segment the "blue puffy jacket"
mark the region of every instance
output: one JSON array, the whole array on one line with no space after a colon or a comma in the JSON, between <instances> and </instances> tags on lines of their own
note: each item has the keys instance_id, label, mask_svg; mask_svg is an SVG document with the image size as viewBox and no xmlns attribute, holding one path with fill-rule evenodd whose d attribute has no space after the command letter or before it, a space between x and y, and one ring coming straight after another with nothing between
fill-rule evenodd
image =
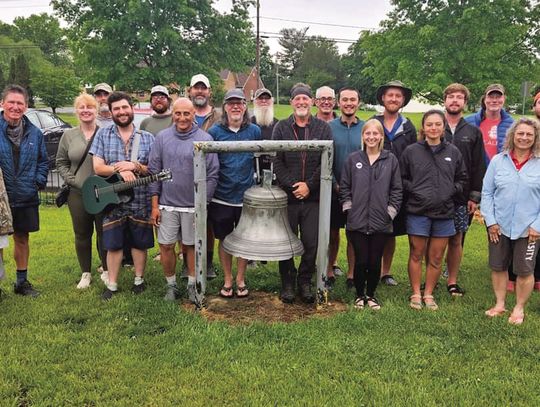
<instances>
[{"instance_id":1,"label":"blue puffy jacket","mask_svg":"<svg viewBox=\"0 0 540 407\"><path fill-rule=\"evenodd\" d=\"M27 207L39 205L38 189L46 187L49 166L48 161L48 157L45 144L41 130L35 126L25 117L23 117L24 125L24 134L21 141L19 163L17 173L15 173L13 159L12 144L7 135L7 128L8 124L1 113L0 118L0 166L3 172L6 189L8 194L9 202L11 207Z\"/></svg>"},{"instance_id":2,"label":"blue puffy jacket","mask_svg":"<svg viewBox=\"0 0 540 407\"><path fill-rule=\"evenodd\" d=\"M497 153L500 153L503 149L507 131L510 128L514 121L511 115L503 109L501 111L501 121L497 128ZM485 117L485 113L483 108L479 112L469 115L465 117L465 121L479 128L481 123ZM486 154L486 164L489 164L489 159Z\"/></svg>"},{"instance_id":3,"label":"blue puffy jacket","mask_svg":"<svg viewBox=\"0 0 540 407\"><path fill-rule=\"evenodd\" d=\"M243 201L244 192L254 184L253 152L244 152L242 153L219 153L219 177L217 186L214 194L214 198L231 204L241 204ZM259 127L253 124L248 123L237 132L232 131L222 124L216 124L209 129L209 133L215 141L254 141L261 140L261 131Z\"/></svg>"}]
</instances>

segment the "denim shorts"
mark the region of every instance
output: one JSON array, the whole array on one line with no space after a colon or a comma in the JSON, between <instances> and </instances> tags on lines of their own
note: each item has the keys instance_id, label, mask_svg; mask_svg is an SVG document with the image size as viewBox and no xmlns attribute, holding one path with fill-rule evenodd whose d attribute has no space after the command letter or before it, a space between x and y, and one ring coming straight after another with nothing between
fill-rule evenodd
<instances>
[{"instance_id":1,"label":"denim shorts","mask_svg":"<svg viewBox=\"0 0 540 407\"><path fill-rule=\"evenodd\" d=\"M454 236L456 232L454 223L454 219L433 219L426 216L410 214L407 214L406 224L407 226L407 234L410 235L426 237L438 237L442 238Z\"/></svg>"}]
</instances>

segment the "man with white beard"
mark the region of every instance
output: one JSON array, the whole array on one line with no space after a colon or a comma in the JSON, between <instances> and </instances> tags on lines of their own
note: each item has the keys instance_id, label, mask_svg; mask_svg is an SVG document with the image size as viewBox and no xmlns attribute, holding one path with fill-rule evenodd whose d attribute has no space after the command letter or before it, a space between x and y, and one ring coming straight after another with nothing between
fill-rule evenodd
<instances>
[{"instance_id":1,"label":"man with white beard","mask_svg":"<svg viewBox=\"0 0 540 407\"><path fill-rule=\"evenodd\" d=\"M251 118L251 122L257 125L261 130L263 140L271 140L274 126L278 121L274 116L274 108L273 104L274 102L271 91L265 88L260 88L255 92L254 99L253 115ZM260 157L260 171L266 169L270 169L271 159L267 154Z\"/></svg>"}]
</instances>

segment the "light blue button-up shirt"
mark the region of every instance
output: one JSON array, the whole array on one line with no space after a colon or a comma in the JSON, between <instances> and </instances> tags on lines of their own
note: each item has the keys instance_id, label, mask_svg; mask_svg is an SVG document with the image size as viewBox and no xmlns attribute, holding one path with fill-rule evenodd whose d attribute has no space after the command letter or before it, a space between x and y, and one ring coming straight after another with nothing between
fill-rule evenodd
<instances>
[{"instance_id":1,"label":"light blue button-up shirt","mask_svg":"<svg viewBox=\"0 0 540 407\"><path fill-rule=\"evenodd\" d=\"M481 208L481 212L487 227L497 224L500 226L502 234L513 240L528 236L528 228L531 227L535 230L540 232L540 157L531 157L518 172L507 150L494 156L489 165L483 181Z\"/></svg>"}]
</instances>

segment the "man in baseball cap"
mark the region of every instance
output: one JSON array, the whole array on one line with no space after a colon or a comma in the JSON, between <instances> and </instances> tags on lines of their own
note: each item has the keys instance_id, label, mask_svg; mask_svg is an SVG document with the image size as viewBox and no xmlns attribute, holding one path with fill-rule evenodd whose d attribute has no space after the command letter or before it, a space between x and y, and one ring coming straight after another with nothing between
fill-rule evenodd
<instances>
[{"instance_id":1,"label":"man in baseball cap","mask_svg":"<svg viewBox=\"0 0 540 407\"><path fill-rule=\"evenodd\" d=\"M141 122L140 129L145 130L151 133L155 136L161 131L171 126L172 124L172 114L170 110L170 103L171 101L168 89L164 86L160 85L156 85L151 89L150 96L150 101L153 112L151 116L146 118Z\"/></svg>"},{"instance_id":2,"label":"man in baseball cap","mask_svg":"<svg viewBox=\"0 0 540 407\"><path fill-rule=\"evenodd\" d=\"M111 113L108 106L107 101L108 96L113 92L111 86L106 83L99 83L94 86L93 93L97 101L99 106L98 113L96 120L97 125L101 128L108 127L114 124Z\"/></svg>"},{"instance_id":3,"label":"man in baseball cap","mask_svg":"<svg viewBox=\"0 0 540 407\"><path fill-rule=\"evenodd\" d=\"M190 85L188 89L188 95L192 102L195 108L195 120L199 128L207 132L214 124L219 122L221 118L221 113L210 104L212 94L210 82L208 78L203 74L199 74L193 75L190 81ZM207 278L211 279L216 277L216 269L213 264L213 259L214 237L211 225L208 223L207 246Z\"/></svg>"},{"instance_id":4,"label":"man in baseball cap","mask_svg":"<svg viewBox=\"0 0 540 407\"><path fill-rule=\"evenodd\" d=\"M513 123L513 119L510 114L504 110L505 96L505 89L503 85L496 83L487 86L481 101L481 110L474 114L470 115L465 118L466 121L480 128L482 134L488 162L491 160L493 156L502 150L506 136L507 131Z\"/></svg>"}]
</instances>

